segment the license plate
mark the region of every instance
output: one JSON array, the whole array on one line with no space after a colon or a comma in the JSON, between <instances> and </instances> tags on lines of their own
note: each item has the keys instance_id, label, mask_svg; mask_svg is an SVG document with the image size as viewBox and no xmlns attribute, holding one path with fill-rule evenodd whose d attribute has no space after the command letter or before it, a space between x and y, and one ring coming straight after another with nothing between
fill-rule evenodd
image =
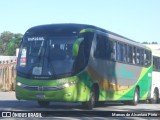
<instances>
[{"instance_id":1,"label":"license plate","mask_svg":"<svg viewBox=\"0 0 160 120\"><path fill-rule=\"evenodd\" d=\"M36 97L42 99L46 98L45 97L45 95L43 94L37 94Z\"/></svg>"}]
</instances>

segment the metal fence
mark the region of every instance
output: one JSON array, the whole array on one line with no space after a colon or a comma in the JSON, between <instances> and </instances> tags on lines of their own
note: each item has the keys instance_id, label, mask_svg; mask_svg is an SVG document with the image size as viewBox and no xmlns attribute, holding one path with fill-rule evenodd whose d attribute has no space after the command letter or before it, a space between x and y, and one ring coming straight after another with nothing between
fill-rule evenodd
<instances>
[{"instance_id":1,"label":"metal fence","mask_svg":"<svg viewBox=\"0 0 160 120\"><path fill-rule=\"evenodd\" d=\"M10 61L12 62L0 62L0 91L14 91L15 89L15 85L16 71L16 62L14 61Z\"/></svg>"}]
</instances>

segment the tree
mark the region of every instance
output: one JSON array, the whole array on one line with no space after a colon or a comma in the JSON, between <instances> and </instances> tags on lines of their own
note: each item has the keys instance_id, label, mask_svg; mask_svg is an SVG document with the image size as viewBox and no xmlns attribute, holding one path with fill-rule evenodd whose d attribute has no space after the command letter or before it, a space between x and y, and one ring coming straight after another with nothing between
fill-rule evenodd
<instances>
[{"instance_id":1,"label":"tree","mask_svg":"<svg viewBox=\"0 0 160 120\"><path fill-rule=\"evenodd\" d=\"M13 33L9 32L10 31L6 31L2 33L1 32L0 41L0 54L2 55L6 55L7 54L6 51L6 46L9 41L10 41L13 36Z\"/></svg>"},{"instance_id":2,"label":"tree","mask_svg":"<svg viewBox=\"0 0 160 120\"><path fill-rule=\"evenodd\" d=\"M19 34L14 34L13 38L7 43L7 50L6 48L7 55L12 56L12 55L16 55L16 48L19 48L20 43L22 38L22 34L18 33Z\"/></svg>"},{"instance_id":3,"label":"tree","mask_svg":"<svg viewBox=\"0 0 160 120\"><path fill-rule=\"evenodd\" d=\"M21 40L22 38L22 34L18 33L15 34L8 31L4 31L6 32L1 33L0 38L0 55L10 55L11 56L16 54L16 48L18 48Z\"/></svg>"},{"instance_id":4,"label":"tree","mask_svg":"<svg viewBox=\"0 0 160 120\"><path fill-rule=\"evenodd\" d=\"M8 31L6 31L2 33L1 34L0 38L2 42L6 43L9 42L10 39L12 38L14 34Z\"/></svg>"},{"instance_id":5,"label":"tree","mask_svg":"<svg viewBox=\"0 0 160 120\"><path fill-rule=\"evenodd\" d=\"M142 44L150 44L147 42L142 42Z\"/></svg>"},{"instance_id":6,"label":"tree","mask_svg":"<svg viewBox=\"0 0 160 120\"><path fill-rule=\"evenodd\" d=\"M146 42L142 42L142 44L158 44L158 42L150 42L152 43L148 42L144 41Z\"/></svg>"},{"instance_id":7,"label":"tree","mask_svg":"<svg viewBox=\"0 0 160 120\"><path fill-rule=\"evenodd\" d=\"M152 44L159 44L156 42L152 42Z\"/></svg>"}]
</instances>

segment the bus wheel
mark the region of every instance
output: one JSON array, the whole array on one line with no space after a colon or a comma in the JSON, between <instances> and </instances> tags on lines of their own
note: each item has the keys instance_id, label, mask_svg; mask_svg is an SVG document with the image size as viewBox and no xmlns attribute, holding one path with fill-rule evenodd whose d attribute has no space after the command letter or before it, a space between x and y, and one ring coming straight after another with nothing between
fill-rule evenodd
<instances>
[{"instance_id":1,"label":"bus wheel","mask_svg":"<svg viewBox=\"0 0 160 120\"><path fill-rule=\"evenodd\" d=\"M158 98L159 98L158 94L158 90L156 89L155 89L153 94L153 98L149 101L153 104L159 103L158 102Z\"/></svg>"},{"instance_id":2,"label":"bus wheel","mask_svg":"<svg viewBox=\"0 0 160 120\"><path fill-rule=\"evenodd\" d=\"M95 93L95 88L93 87L90 93L90 96L89 101L85 103L86 106L85 107L90 110L92 110L94 108L95 104L95 98L96 100L95 96L96 98Z\"/></svg>"},{"instance_id":3,"label":"bus wheel","mask_svg":"<svg viewBox=\"0 0 160 120\"><path fill-rule=\"evenodd\" d=\"M139 92L138 88L136 88L134 93L134 97L132 103L132 105L137 105L139 101Z\"/></svg>"},{"instance_id":4,"label":"bus wheel","mask_svg":"<svg viewBox=\"0 0 160 120\"><path fill-rule=\"evenodd\" d=\"M49 105L49 101L38 101L38 104L42 107L47 107Z\"/></svg>"}]
</instances>

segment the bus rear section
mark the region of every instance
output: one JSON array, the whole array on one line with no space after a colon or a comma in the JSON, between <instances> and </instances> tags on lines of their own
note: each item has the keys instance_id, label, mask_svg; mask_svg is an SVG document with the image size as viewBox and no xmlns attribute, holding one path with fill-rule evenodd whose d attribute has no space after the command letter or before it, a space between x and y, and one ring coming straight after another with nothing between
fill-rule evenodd
<instances>
[{"instance_id":1,"label":"bus rear section","mask_svg":"<svg viewBox=\"0 0 160 120\"><path fill-rule=\"evenodd\" d=\"M152 77L152 61L151 63L152 57L151 50L147 47L123 37L116 34L97 31L95 39L93 40L93 44L91 50L91 57L88 66L88 72L94 82L94 88L93 90L96 97L97 103L103 103L109 101L121 101L128 104L137 105L140 99L141 100L145 100L149 99L151 85Z\"/></svg>"}]
</instances>

